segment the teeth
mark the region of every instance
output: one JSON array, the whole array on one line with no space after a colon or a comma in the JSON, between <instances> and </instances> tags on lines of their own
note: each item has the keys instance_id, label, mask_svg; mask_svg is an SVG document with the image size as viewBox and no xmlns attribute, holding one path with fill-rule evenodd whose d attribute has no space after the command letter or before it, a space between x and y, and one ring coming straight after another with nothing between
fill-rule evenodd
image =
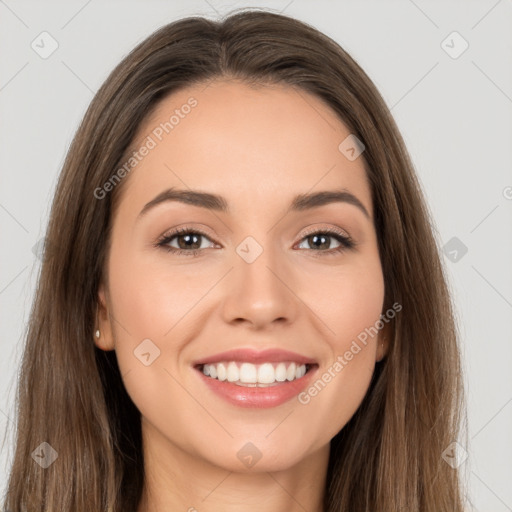
<instances>
[{"instance_id":1,"label":"teeth","mask_svg":"<svg viewBox=\"0 0 512 512\"><path fill-rule=\"evenodd\" d=\"M247 362L239 363L232 361L213 364L204 364L202 370L205 375L218 380L223 381L227 380L229 382L244 386L262 386L274 384L277 382L292 381L300 378L304 376L307 370L306 365L293 362L287 362L273 363L267 362L260 365L255 365Z\"/></svg>"},{"instance_id":2,"label":"teeth","mask_svg":"<svg viewBox=\"0 0 512 512\"><path fill-rule=\"evenodd\" d=\"M240 368L239 375L239 380L244 383L256 383L258 378L258 371L255 365L247 363L243 363ZM234 362L229 364L235 364Z\"/></svg>"},{"instance_id":3,"label":"teeth","mask_svg":"<svg viewBox=\"0 0 512 512\"><path fill-rule=\"evenodd\" d=\"M279 382L282 382L286 380L286 371L287 373L286 367L284 363L279 363L276 368L275 373L275 380Z\"/></svg>"},{"instance_id":4,"label":"teeth","mask_svg":"<svg viewBox=\"0 0 512 512\"><path fill-rule=\"evenodd\" d=\"M257 376L257 380L259 383L270 384L275 381L275 372L273 367L271 363L265 363L259 366Z\"/></svg>"},{"instance_id":5,"label":"teeth","mask_svg":"<svg viewBox=\"0 0 512 512\"><path fill-rule=\"evenodd\" d=\"M227 371L227 378L228 382L235 382L239 380L239 370L236 364L237 363L232 362L228 364Z\"/></svg>"},{"instance_id":6,"label":"teeth","mask_svg":"<svg viewBox=\"0 0 512 512\"><path fill-rule=\"evenodd\" d=\"M216 368L217 372L217 379L221 381L227 380L226 379L226 367L223 365L225 364L219 363ZM209 365L211 369L212 366L215 367L215 365Z\"/></svg>"},{"instance_id":7,"label":"teeth","mask_svg":"<svg viewBox=\"0 0 512 512\"><path fill-rule=\"evenodd\" d=\"M295 363L291 363L287 370L286 375L287 380L290 381L294 380L297 376L297 379L299 376L297 370L301 366L297 367L296 367Z\"/></svg>"}]
</instances>

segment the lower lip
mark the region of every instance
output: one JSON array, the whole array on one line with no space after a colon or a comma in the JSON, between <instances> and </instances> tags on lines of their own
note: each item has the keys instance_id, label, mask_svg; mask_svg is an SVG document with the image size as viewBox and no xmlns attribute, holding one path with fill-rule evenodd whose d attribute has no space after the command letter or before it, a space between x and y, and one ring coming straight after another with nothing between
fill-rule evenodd
<instances>
[{"instance_id":1,"label":"lower lip","mask_svg":"<svg viewBox=\"0 0 512 512\"><path fill-rule=\"evenodd\" d=\"M301 378L290 381L285 381L272 386L264 387L250 387L242 386L226 381L221 381L204 375L201 369L196 369L205 384L215 393L230 403L241 407L264 408L276 407L282 404L296 396L308 386L318 367L315 365Z\"/></svg>"}]
</instances>

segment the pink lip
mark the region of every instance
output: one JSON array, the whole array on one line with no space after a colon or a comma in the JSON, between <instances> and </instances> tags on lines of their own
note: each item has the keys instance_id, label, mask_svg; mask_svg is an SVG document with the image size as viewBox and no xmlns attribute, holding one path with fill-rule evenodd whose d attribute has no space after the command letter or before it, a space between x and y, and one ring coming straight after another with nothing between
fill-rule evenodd
<instances>
[{"instance_id":1,"label":"pink lip","mask_svg":"<svg viewBox=\"0 0 512 512\"><path fill-rule=\"evenodd\" d=\"M264 408L276 407L298 395L302 391L310 384L311 380L318 369L317 364L309 369L303 377L291 381L287 381L268 387L250 387L240 386L227 381L221 381L207 376L202 373L201 369L196 369L204 383L215 393L230 403L241 407Z\"/></svg>"},{"instance_id":2,"label":"pink lip","mask_svg":"<svg viewBox=\"0 0 512 512\"><path fill-rule=\"evenodd\" d=\"M202 380L208 387L213 392L230 403L241 407L264 408L275 407L293 398L307 387L319 367L315 360L290 351L279 349L268 349L261 351L253 349L245 349L241 348L220 353L197 360L192 364ZM203 374L202 369L203 364L211 364L230 361L247 362L254 364L261 364L267 362L291 362L310 365L307 372L302 378L282 382L266 387L250 387L242 386L226 381L220 381Z\"/></svg>"},{"instance_id":3,"label":"pink lip","mask_svg":"<svg viewBox=\"0 0 512 512\"><path fill-rule=\"evenodd\" d=\"M247 362L255 364L259 364L267 362L295 362L301 364L316 364L316 361L312 359L293 352L280 349L269 349L261 351L253 349L243 349L241 348L220 353L200 359L192 363L195 366L206 364L211 364L226 361L232 361Z\"/></svg>"}]
</instances>

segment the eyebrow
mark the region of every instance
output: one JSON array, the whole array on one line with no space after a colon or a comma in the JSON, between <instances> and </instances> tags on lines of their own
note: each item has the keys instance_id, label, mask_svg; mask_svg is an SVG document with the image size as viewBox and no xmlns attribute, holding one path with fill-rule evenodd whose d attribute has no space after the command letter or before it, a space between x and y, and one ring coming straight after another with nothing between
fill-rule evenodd
<instances>
[{"instance_id":1,"label":"eyebrow","mask_svg":"<svg viewBox=\"0 0 512 512\"><path fill-rule=\"evenodd\" d=\"M144 206L137 218L143 217L148 211L163 203L175 201L224 213L229 213L229 205L224 197L214 194L200 191L190 190L183 190L171 188L162 192ZM326 191L297 195L292 201L287 212L302 211L329 204L336 203L345 203L350 204L356 207L371 221L370 215L367 210L360 200L346 189Z\"/></svg>"}]
</instances>

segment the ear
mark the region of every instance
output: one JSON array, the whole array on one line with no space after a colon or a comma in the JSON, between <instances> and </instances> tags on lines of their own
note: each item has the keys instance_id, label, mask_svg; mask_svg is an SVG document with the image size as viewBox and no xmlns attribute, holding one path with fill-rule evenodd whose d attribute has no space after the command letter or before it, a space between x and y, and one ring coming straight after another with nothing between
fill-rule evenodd
<instances>
[{"instance_id":1,"label":"ear","mask_svg":"<svg viewBox=\"0 0 512 512\"><path fill-rule=\"evenodd\" d=\"M384 327L381 330L378 335L377 339L376 362L381 361L387 354L389 349L390 343L390 339L393 335L393 331L390 323L385 323Z\"/></svg>"},{"instance_id":2,"label":"ear","mask_svg":"<svg viewBox=\"0 0 512 512\"><path fill-rule=\"evenodd\" d=\"M114 350L115 347L107 300L104 285L101 283L98 290L98 304L93 336L95 345L102 350L107 351ZM95 336L99 330L99 337Z\"/></svg>"}]
</instances>

